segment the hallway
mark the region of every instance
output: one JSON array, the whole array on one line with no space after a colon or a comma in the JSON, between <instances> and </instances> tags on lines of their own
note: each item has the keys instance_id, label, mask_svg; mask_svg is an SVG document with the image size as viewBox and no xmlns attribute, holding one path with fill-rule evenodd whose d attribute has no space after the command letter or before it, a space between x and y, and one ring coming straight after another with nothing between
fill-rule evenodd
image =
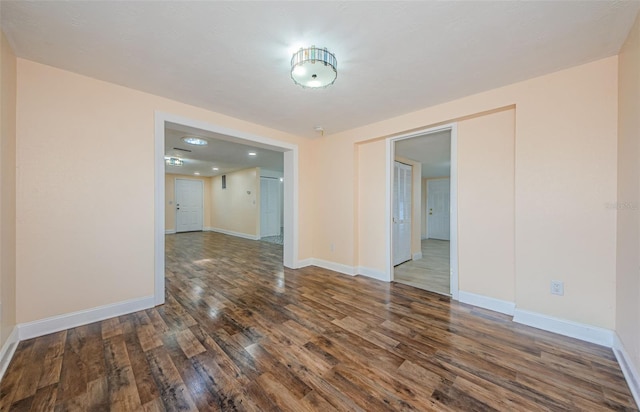
<instances>
[{"instance_id":1,"label":"hallway","mask_svg":"<svg viewBox=\"0 0 640 412\"><path fill-rule=\"evenodd\" d=\"M422 258L417 260L412 260L399 265L394 268L394 281L422 289L450 296L450 242L445 240L425 239L421 241L422 253Z\"/></svg>"}]
</instances>

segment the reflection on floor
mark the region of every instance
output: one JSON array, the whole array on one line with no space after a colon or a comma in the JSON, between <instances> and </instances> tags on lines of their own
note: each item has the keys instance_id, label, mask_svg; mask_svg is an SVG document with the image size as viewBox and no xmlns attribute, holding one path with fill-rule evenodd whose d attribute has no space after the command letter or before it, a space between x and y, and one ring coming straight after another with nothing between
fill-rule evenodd
<instances>
[{"instance_id":1,"label":"reflection on floor","mask_svg":"<svg viewBox=\"0 0 640 412\"><path fill-rule=\"evenodd\" d=\"M450 241L427 239L422 241L422 259L409 261L394 268L394 280L397 282L446 295L450 295Z\"/></svg>"}]
</instances>

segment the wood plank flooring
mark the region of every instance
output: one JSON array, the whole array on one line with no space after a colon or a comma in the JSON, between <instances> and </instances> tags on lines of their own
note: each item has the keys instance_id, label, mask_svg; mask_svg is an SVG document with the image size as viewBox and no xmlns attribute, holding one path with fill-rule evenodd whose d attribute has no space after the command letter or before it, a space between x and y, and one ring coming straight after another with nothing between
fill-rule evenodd
<instances>
[{"instance_id":1,"label":"wood plank flooring","mask_svg":"<svg viewBox=\"0 0 640 412\"><path fill-rule=\"evenodd\" d=\"M167 235L167 301L163 306L21 342L0 386L0 411L315 411L380 411L395 410L440 411L637 410L611 350L513 323L509 317L451 301L446 297L396 283L389 284L362 277L351 277L315 267L283 271L281 246L208 232Z\"/></svg>"},{"instance_id":2,"label":"wood plank flooring","mask_svg":"<svg viewBox=\"0 0 640 412\"><path fill-rule=\"evenodd\" d=\"M394 281L426 290L450 296L450 242L445 240L425 239L421 241L422 259L412 260L399 265L394 268Z\"/></svg>"}]
</instances>

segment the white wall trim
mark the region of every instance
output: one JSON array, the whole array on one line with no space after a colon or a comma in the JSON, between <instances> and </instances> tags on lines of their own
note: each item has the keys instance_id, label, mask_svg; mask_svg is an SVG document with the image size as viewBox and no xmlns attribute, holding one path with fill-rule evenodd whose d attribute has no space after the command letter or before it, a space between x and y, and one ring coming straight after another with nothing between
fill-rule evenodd
<instances>
[{"instance_id":1,"label":"white wall trim","mask_svg":"<svg viewBox=\"0 0 640 412\"><path fill-rule=\"evenodd\" d=\"M10 334L0 350L0 382L8 367L18 345L19 341L19 334L18 329L15 325Z\"/></svg>"},{"instance_id":2,"label":"white wall trim","mask_svg":"<svg viewBox=\"0 0 640 412\"><path fill-rule=\"evenodd\" d=\"M321 259L311 258L304 261L309 263L307 266L311 265L316 266L351 276L355 276L356 274L355 268L352 266L342 264Z\"/></svg>"},{"instance_id":3,"label":"white wall trim","mask_svg":"<svg viewBox=\"0 0 640 412\"><path fill-rule=\"evenodd\" d=\"M154 307L155 303L154 295L125 301L61 315L51 317L31 322L17 325L19 340L29 339L91 323L118 316Z\"/></svg>"},{"instance_id":4,"label":"white wall trim","mask_svg":"<svg viewBox=\"0 0 640 412\"><path fill-rule=\"evenodd\" d=\"M515 303L486 296L463 291L459 291L459 301L468 304L490 310L513 316L515 309Z\"/></svg>"},{"instance_id":5,"label":"white wall trim","mask_svg":"<svg viewBox=\"0 0 640 412\"><path fill-rule=\"evenodd\" d=\"M601 345L608 347L613 347L613 338L614 332L611 330L550 316L520 309L515 309L513 321L519 323L562 335Z\"/></svg>"},{"instance_id":6,"label":"white wall trim","mask_svg":"<svg viewBox=\"0 0 640 412\"><path fill-rule=\"evenodd\" d=\"M357 274L378 280L386 282L389 282L388 278L385 272L375 269L365 267L361 266L357 266Z\"/></svg>"},{"instance_id":7,"label":"white wall trim","mask_svg":"<svg viewBox=\"0 0 640 412\"><path fill-rule=\"evenodd\" d=\"M306 258L308 259L299 260L297 263L296 269L310 266L314 265L313 260L315 259L311 258Z\"/></svg>"},{"instance_id":8,"label":"white wall trim","mask_svg":"<svg viewBox=\"0 0 640 412\"><path fill-rule=\"evenodd\" d=\"M164 152L165 146L165 126L166 116L156 112L154 118L154 180L155 184L154 191L154 291L154 301L155 305L162 305L165 301L165 192L165 182L166 184Z\"/></svg>"},{"instance_id":9,"label":"white wall trim","mask_svg":"<svg viewBox=\"0 0 640 412\"><path fill-rule=\"evenodd\" d=\"M412 259L413 260L419 260L423 258L423 256L422 252L417 252L413 254Z\"/></svg>"},{"instance_id":10,"label":"white wall trim","mask_svg":"<svg viewBox=\"0 0 640 412\"><path fill-rule=\"evenodd\" d=\"M253 240L259 240L260 236L259 235L255 235L238 232L212 227L206 227L205 230L224 234L238 237Z\"/></svg>"},{"instance_id":11,"label":"white wall trim","mask_svg":"<svg viewBox=\"0 0 640 412\"><path fill-rule=\"evenodd\" d=\"M623 373L630 390L636 403L636 406L640 407L640 372L636 369L618 334L614 332L613 341L613 350Z\"/></svg>"},{"instance_id":12,"label":"white wall trim","mask_svg":"<svg viewBox=\"0 0 640 412\"><path fill-rule=\"evenodd\" d=\"M389 281L385 272L375 269L360 266L356 267L343 264L315 258L308 258L298 262L300 268L310 266L316 266L350 276L360 275L385 282L389 282Z\"/></svg>"},{"instance_id":13,"label":"white wall trim","mask_svg":"<svg viewBox=\"0 0 640 412\"><path fill-rule=\"evenodd\" d=\"M176 230L174 229L168 229L170 230L165 230L165 234L176 234Z\"/></svg>"}]
</instances>

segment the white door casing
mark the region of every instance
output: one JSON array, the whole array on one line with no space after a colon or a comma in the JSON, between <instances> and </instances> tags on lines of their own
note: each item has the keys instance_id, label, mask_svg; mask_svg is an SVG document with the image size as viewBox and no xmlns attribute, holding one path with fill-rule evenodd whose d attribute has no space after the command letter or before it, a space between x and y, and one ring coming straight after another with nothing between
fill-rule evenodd
<instances>
[{"instance_id":1,"label":"white door casing","mask_svg":"<svg viewBox=\"0 0 640 412\"><path fill-rule=\"evenodd\" d=\"M203 182L198 180L180 179L175 179L175 186L176 220L176 232L200 231L203 230Z\"/></svg>"},{"instance_id":2,"label":"white door casing","mask_svg":"<svg viewBox=\"0 0 640 412\"><path fill-rule=\"evenodd\" d=\"M393 205L393 234L394 238L393 245L393 262L394 266L412 259L411 251L412 207L412 166L395 161L394 166Z\"/></svg>"},{"instance_id":3,"label":"white door casing","mask_svg":"<svg viewBox=\"0 0 640 412\"><path fill-rule=\"evenodd\" d=\"M260 224L261 228L260 233L260 237L276 236L280 235L281 220L281 185L278 178L261 177L260 202Z\"/></svg>"},{"instance_id":4,"label":"white door casing","mask_svg":"<svg viewBox=\"0 0 640 412\"><path fill-rule=\"evenodd\" d=\"M458 261L458 245L457 241L458 235L457 206L457 123L451 123L386 138L386 182L385 189L387 222L385 226L386 252L386 269L382 280L393 281L394 272L393 257L394 244L393 229L393 191L395 151L395 142L447 130L450 130L451 134L450 201L450 290L452 299L459 300Z\"/></svg>"},{"instance_id":5,"label":"white door casing","mask_svg":"<svg viewBox=\"0 0 640 412\"><path fill-rule=\"evenodd\" d=\"M450 240L450 179L444 179L428 180L427 185L427 237L431 239Z\"/></svg>"}]
</instances>

